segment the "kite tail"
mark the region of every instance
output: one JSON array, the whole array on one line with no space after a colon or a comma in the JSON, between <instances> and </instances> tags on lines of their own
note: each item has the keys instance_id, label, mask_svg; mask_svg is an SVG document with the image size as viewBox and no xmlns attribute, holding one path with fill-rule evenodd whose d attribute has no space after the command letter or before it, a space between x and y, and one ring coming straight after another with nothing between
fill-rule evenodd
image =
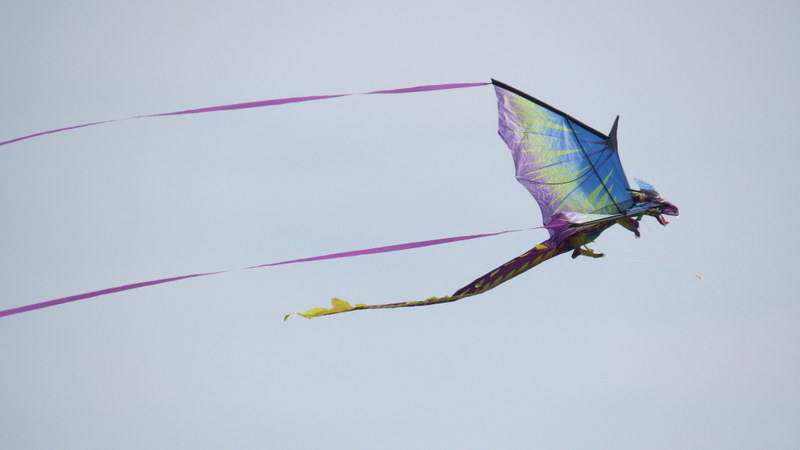
<instances>
[{"instance_id":1,"label":"kite tail","mask_svg":"<svg viewBox=\"0 0 800 450\"><path fill-rule=\"evenodd\" d=\"M546 241L534 247L534 248L477 279L458 290L450 296L440 297L431 297L425 300L401 302L375 305L359 304L353 305L348 302L338 298L332 298L332 308L314 308L304 312L288 313L283 319L287 320L293 313L311 319L311 318L358 310L425 306L453 302L465 298L483 293L534 267L544 261L572 249L567 245L558 245L550 241Z\"/></svg>"},{"instance_id":2,"label":"kite tail","mask_svg":"<svg viewBox=\"0 0 800 450\"><path fill-rule=\"evenodd\" d=\"M353 305L346 301L338 298L331 298L332 308L326 308L322 307L314 308L304 312L298 312L287 314L284 318L284 320L288 319L291 315L295 314L309 319L322 316L336 314L344 312L369 309L385 309L407 307L425 306L429 305L452 302L473 294L468 295L437 297L431 297L425 300L370 305L364 304L359 304Z\"/></svg>"}]
</instances>

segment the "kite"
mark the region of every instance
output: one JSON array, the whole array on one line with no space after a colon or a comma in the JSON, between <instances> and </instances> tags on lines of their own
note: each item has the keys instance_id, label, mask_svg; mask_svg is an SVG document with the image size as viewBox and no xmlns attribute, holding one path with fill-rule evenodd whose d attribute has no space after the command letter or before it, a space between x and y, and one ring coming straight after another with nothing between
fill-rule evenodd
<instances>
[{"instance_id":1,"label":"kite","mask_svg":"<svg viewBox=\"0 0 800 450\"><path fill-rule=\"evenodd\" d=\"M492 79L492 82L437 84L367 92L283 98L232 104L99 121L44 131L0 142L0 146L61 132L126 120L238 110L329 99L354 95L401 94L469 88L493 84L497 95L499 111L499 133L512 152L518 180L526 187L539 204L543 218L543 227L549 231L551 237L528 251L445 297L431 297L426 300L372 305L360 304L352 305L338 298L332 299L332 308L316 308L297 314L309 318L356 310L421 306L449 302L483 293L555 256L571 251L573 259L580 255L595 257L604 256L585 247L608 228L617 223L632 231L639 237L638 224L644 215L654 216L663 225L668 224L663 215L678 215L678 208L662 198L651 185L638 180L639 190L630 189L618 156L616 134L618 117L607 136L564 113L508 85ZM0 311L0 318L66 303L193 278L211 276L228 272L405 250L524 231L517 229L497 232L443 238L335 253L239 268L189 274L127 284L58 298Z\"/></svg>"},{"instance_id":2,"label":"kite","mask_svg":"<svg viewBox=\"0 0 800 450\"><path fill-rule=\"evenodd\" d=\"M310 318L357 310L423 306L451 302L483 293L560 254L571 252L573 259L581 255L596 258L605 256L586 247L607 229L617 223L640 237L639 222L645 215L655 217L661 225L668 225L664 215L678 216L679 210L675 205L667 201L648 183L638 180L639 189L631 189L620 161L617 146L618 115L607 136L572 117L527 94L496 80L492 80L498 100L499 134L511 151L516 170L516 178L536 200L542 213L543 227L548 230L550 237L526 252L462 287L449 296L433 297L423 300L371 305L363 304L352 305L344 300L332 298L332 308L316 308L294 314Z\"/></svg>"}]
</instances>

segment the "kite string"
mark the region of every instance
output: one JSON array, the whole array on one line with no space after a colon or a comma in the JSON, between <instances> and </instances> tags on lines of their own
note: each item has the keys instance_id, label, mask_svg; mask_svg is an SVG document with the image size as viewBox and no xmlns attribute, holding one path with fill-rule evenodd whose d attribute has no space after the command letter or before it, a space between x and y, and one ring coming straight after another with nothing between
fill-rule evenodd
<instances>
[{"instance_id":1,"label":"kite string","mask_svg":"<svg viewBox=\"0 0 800 450\"><path fill-rule=\"evenodd\" d=\"M696 272L690 269L687 265L682 262L682 259L669 250L667 246L663 244L657 236L657 233L646 223L644 223L645 228L647 228L648 234L652 239L651 240L655 245L667 258L667 259L672 261L669 265L679 268L690 274L697 279L705 282L706 286L719 295L725 297L729 297L726 293L717 287L715 283L711 282Z\"/></svg>"},{"instance_id":2,"label":"kite string","mask_svg":"<svg viewBox=\"0 0 800 450\"><path fill-rule=\"evenodd\" d=\"M497 232L435 239L350 251L328 254L311 257L264 264L233 269L191 274L140 282L128 284L69 296L45 301L0 311L0 317L13 315L75 301L87 299L129 290L187 279L215 275L240 270L245 270L290 264L309 262L391 252L400 251L461 241L488 237L529 230L542 227L534 227L530 228L509 230Z\"/></svg>"},{"instance_id":3,"label":"kite string","mask_svg":"<svg viewBox=\"0 0 800 450\"><path fill-rule=\"evenodd\" d=\"M403 88L356 93L295 97L257 101L223 105L161 113L134 116L123 118L100 121L65 127L36 133L0 142L0 146L5 145L32 138L55 133L86 127L114 122L144 118L205 113L254 108L335 98L356 95L398 94L467 88L487 85L492 83L484 82L474 83L454 83L416 86Z\"/></svg>"}]
</instances>

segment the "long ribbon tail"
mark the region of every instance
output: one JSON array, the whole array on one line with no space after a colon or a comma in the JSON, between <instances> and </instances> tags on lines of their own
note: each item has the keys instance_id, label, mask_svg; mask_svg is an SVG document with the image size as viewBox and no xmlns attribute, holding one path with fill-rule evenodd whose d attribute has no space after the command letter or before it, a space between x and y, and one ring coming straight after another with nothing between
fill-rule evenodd
<instances>
[{"instance_id":1,"label":"long ribbon tail","mask_svg":"<svg viewBox=\"0 0 800 450\"><path fill-rule=\"evenodd\" d=\"M309 318L317 317L351 311L370 309L380 309L425 306L452 302L483 293L507 281L547 260L572 249L568 243L547 240L539 244L527 252L517 257L466 285L449 296L441 297L431 297L425 300L400 302L374 305L360 304L353 305L339 298L332 298L332 308L314 308L307 311L287 314L284 320L294 314Z\"/></svg>"},{"instance_id":2,"label":"long ribbon tail","mask_svg":"<svg viewBox=\"0 0 800 450\"><path fill-rule=\"evenodd\" d=\"M144 118L205 113L264 107L271 106L335 98L356 95L398 94L455 89L483 86L490 84L486 82L478 82L474 83L458 83L426 85L404 88L357 93L309 96L274 99L215 106L170 112L134 116L123 118L106 120L71 126L40 132L0 142L1 146L36 137L75 129L121 121Z\"/></svg>"},{"instance_id":3,"label":"long ribbon tail","mask_svg":"<svg viewBox=\"0 0 800 450\"><path fill-rule=\"evenodd\" d=\"M13 315L66 303L102 296L119 292L130 290L192 278L202 277L240 270L244 270L275 266L358 256L407 250L411 249L450 243L459 241L475 239L528 230L524 229L508 230L491 233L468 235L421 241L350 251L264 264L234 269L230 269L211 272L199 273L178 276L134 283L73 295L0 311L0 317Z\"/></svg>"}]
</instances>

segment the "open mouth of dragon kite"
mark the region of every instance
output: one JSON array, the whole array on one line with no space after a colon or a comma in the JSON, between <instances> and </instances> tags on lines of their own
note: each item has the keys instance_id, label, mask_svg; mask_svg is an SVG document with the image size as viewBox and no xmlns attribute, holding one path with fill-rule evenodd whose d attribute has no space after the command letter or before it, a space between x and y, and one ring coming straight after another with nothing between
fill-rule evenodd
<instances>
[{"instance_id":1,"label":"open mouth of dragon kite","mask_svg":"<svg viewBox=\"0 0 800 450\"><path fill-rule=\"evenodd\" d=\"M668 202L664 202L666 203L660 214L656 216L657 221L662 225L665 226L670 223L664 216L664 214L672 216L678 216L679 212L678 208L674 205Z\"/></svg>"}]
</instances>

